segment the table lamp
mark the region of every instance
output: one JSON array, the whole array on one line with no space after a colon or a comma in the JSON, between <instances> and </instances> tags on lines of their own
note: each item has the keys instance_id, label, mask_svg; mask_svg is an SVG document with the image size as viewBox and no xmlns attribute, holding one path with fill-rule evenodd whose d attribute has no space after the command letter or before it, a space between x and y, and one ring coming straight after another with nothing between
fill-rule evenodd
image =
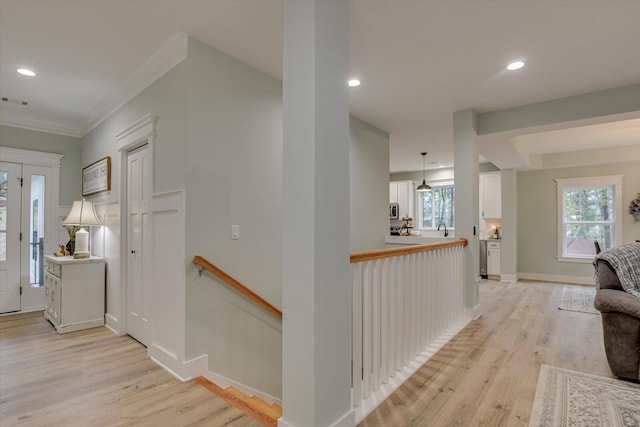
<instances>
[{"instance_id":1,"label":"table lamp","mask_svg":"<svg viewBox=\"0 0 640 427\"><path fill-rule=\"evenodd\" d=\"M102 225L99 220L95 211L93 202L83 200L79 201L74 201L72 208L68 216L63 220L63 225L70 226L79 226L80 228L75 234L75 244L74 259L82 259L90 257L89 246L89 233L83 228L86 226L95 226Z\"/></svg>"}]
</instances>

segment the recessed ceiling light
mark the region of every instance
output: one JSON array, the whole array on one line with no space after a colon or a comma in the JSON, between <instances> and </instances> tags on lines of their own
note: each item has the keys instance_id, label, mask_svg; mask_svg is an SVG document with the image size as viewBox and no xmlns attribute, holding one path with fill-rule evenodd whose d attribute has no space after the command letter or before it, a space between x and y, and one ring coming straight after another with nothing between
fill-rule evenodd
<instances>
[{"instance_id":1,"label":"recessed ceiling light","mask_svg":"<svg viewBox=\"0 0 640 427\"><path fill-rule=\"evenodd\" d=\"M350 79L348 82L348 86L351 87L356 87L360 85L361 83L361 81L357 79Z\"/></svg>"},{"instance_id":2,"label":"recessed ceiling light","mask_svg":"<svg viewBox=\"0 0 640 427\"><path fill-rule=\"evenodd\" d=\"M521 69L526 64L522 61L516 61L511 63L507 66L507 70L513 71Z\"/></svg>"},{"instance_id":3,"label":"recessed ceiling light","mask_svg":"<svg viewBox=\"0 0 640 427\"><path fill-rule=\"evenodd\" d=\"M35 72L29 69L24 68L20 68L16 70L19 74L30 77L34 77L36 74Z\"/></svg>"}]
</instances>

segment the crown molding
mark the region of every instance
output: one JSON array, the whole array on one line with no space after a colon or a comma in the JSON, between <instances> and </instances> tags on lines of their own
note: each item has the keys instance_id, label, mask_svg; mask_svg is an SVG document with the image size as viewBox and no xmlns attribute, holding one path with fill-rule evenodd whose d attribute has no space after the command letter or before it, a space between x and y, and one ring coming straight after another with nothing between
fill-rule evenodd
<instances>
[{"instance_id":1,"label":"crown molding","mask_svg":"<svg viewBox=\"0 0 640 427\"><path fill-rule=\"evenodd\" d=\"M21 128L29 130L44 132L79 138L82 136L82 126L75 124L70 121L65 122L59 121L55 121L39 118L32 115L0 108L0 124L13 127Z\"/></svg>"},{"instance_id":2,"label":"crown molding","mask_svg":"<svg viewBox=\"0 0 640 427\"><path fill-rule=\"evenodd\" d=\"M89 111L87 120L87 124L82 133L83 137L115 112L186 58L188 46L188 35L183 32L176 32L173 36L122 83L112 92Z\"/></svg>"},{"instance_id":3,"label":"crown molding","mask_svg":"<svg viewBox=\"0 0 640 427\"><path fill-rule=\"evenodd\" d=\"M109 95L99 102L88 112L87 117L81 125L72 121L56 121L40 118L30 114L9 110L5 108L0 109L0 124L20 128L80 138L92 130L132 99L186 58L188 47L188 35L183 32L177 32L122 83L115 88Z\"/></svg>"}]
</instances>

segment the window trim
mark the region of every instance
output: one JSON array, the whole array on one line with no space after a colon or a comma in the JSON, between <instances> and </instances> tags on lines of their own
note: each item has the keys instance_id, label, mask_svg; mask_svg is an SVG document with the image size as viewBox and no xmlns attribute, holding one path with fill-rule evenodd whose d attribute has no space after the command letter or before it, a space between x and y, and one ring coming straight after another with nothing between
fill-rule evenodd
<instances>
[{"instance_id":1,"label":"window trim","mask_svg":"<svg viewBox=\"0 0 640 427\"><path fill-rule=\"evenodd\" d=\"M422 192L418 192L416 189L415 194L415 204L416 217L418 220L418 230L423 231L432 231L437 230L437 227L424 227L423 224L422 206L423 206L422 196ZM448 187L450 186L455 188L454 180L446 179L445 180L433 181L428 184L432 187L432 189L439 187ZM455 227L447 228L447 231L454 231ZM455 203L455 197L454 199L454 205Z\"/></svg>"},{"instance_id":2,"label":"window trim","mask_svg":"<svg viewBox=\"0 0 640 427\"><path fill-rule=\"evenodd\" d=\"M564 190L570 188L584 188L603 187L614 186L614 208L615 212L613 224L614 230L613 234L614 244L618 245L622 243L622 213L623 209L622 204L622 175L610 175L608 176L602 176L575 178L559 179L553 179L556 183L557 203L556 202L557 225L556 233L557 245L557 254L556 258L558 262L583 263L591 263L594 257L588 256L569 256L564 253L565 234L564 231Z\"/></svg>"}]
</instances>

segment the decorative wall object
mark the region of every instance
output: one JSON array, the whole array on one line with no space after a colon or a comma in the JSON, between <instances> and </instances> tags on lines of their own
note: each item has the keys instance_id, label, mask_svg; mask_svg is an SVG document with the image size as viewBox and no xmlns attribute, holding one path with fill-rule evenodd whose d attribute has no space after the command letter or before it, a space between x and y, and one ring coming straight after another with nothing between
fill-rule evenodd
<instances>
[{"instance_id":1,"label":"decorative wall object","mask_svg":"<svg viewBox=\"0 0 640 427\"><path fill-rule=\"evenodd\" d=\"M633 216L636 221L640 220L640 193L637 193L637 198L631 201L629 207L629 214L633 215Z\"/></svg>"},{"instance_id":2,"label":"decorative wall object","mask_svg":"<svg viewBox=\"0 0 640 427\"><path fill-rule=\"evenodd\" d=\"M111 158L108 156L99 160L82 169L82 197L106 191L111 191Z\"/></svg>"}]
</instances>

